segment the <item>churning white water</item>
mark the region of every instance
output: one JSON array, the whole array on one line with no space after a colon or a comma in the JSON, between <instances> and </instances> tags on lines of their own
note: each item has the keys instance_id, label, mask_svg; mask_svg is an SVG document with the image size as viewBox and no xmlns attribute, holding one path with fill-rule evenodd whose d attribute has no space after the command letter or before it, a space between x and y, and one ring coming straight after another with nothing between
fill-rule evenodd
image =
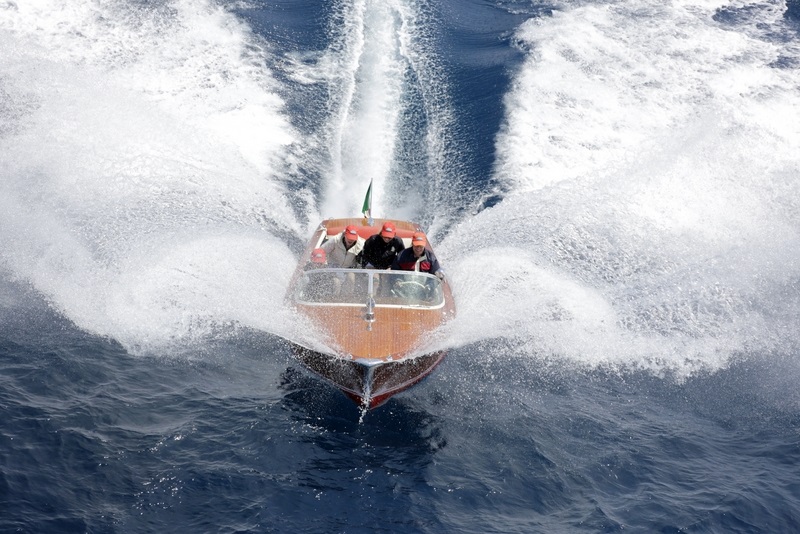
<instances>
[{"instance_id":1,"label":"churning white water","mask_svg":"<svg viewBox=\"0 0 800 534\"><path fill-rule=\"evenodd\" d=\"M328 93L326 125L308 143L322 148L314 157L320 160L325 183L324 196L320 203L321 217L331 217L360 213L368 184L373 183L373 216L418 219L431 198L437 198L447 193L447 178L453 174L444 136L453 119L442 75L430 51L431 13L416 0L343 0L335 4L335 13L330 24L330 46L309 62L307 54L300 54L293 63L292 78L301 84L325 84Z\"/></svg>"},{"instance_id":2,"label":"churning white water","mask_svg":"<svg viewBox=\"0 0 800 534\"><path fill-rule=\"evenodd\" d=\"M330 46L311 61L285 59L292 83L326 84L329 95L323 129L304 139L294 130L280 95L285 89L271 72L275 52L232 14L206 0L124 4L99 0L0 2L0 267L14 280L30 285L80 328L117 339L132 351L206 338L227 325L243 325L297 339L293 318L281 309L283 294L296 259L286 242L309 234L288 200L287 178L296 164L319 169L325 197L308 207L307 220L358 213L369 179L375 180L375 214L417 218L421 204L446 214L466 207L452 205L458 168L445 140L452 120L445 84L428 41L435 24L420 1L343 0L331 25ZM445 225L434 217L432 232L450 228L436 248L456 291L459 315L435 343L458 347L497 337L516 359L533 355L590 366L642 367L685 375L726 365L737 355L788 351L797 346L800 204L800 130L798 52L791 39L782 39L781 9L767 4L744 25L726 24L716 16L723 2L660 2L639 0L622 4L563 6L551 16L529 20L516 31L516 44L525 56L505 97L506 119L495 139L495 179L504 190L501 204Z\"/></svg>"},{"instance_id":3,"label":"churning white water","mask_svg":"<svg viewBox=\"0 0 800 534\"><path fill-rule=\"evenodd\" d=\"M204 0L185 0L158 6L85 0L69 3L40 0L0 4L0 92L3 96L0 162L3 178L0 199L2 266L20 280L26 281L81 328L117 339L133 349L203 334L214 323L263 317L258 311L279 304L293 261L285 243L273 236L276 226L302 233L287 204L281 180L282 159L295 139L270 75L268 50L234 17Z\"/></svg>"},{"instance_id":4,"label":"churning white water","mask_svg":"<svg viewBox=\"0 0 800 534\"><path fill-rule=\"evenodd\" d=\"M798 57L796 44L781 38L782 10L768 6L745 27L728 27L715 19L722 2L639 2L579 7L527 22L516 34L526 59L506 97L507 120L496 141L496 175L509 192L502 204L460 224L450 235L441 253L449 258L462 314L453 335L465 342L495 336L517 342L522 353L561 356L586 365L619 365L673 371L681 375L724 366L736 355L791 351L798 341L800 258L800 107L800 71L781 67L781 58Z\"/></svg>"}]
</instances>

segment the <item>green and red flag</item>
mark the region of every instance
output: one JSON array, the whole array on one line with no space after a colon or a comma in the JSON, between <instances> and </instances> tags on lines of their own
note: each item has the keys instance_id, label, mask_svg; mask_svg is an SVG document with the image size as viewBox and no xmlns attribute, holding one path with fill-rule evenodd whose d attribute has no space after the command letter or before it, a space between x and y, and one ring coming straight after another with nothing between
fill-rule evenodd
<instances>
[{"instance_id":1,"label":"green and red flag","mask_svg":"<svg viewBox=\"0 0 800 534\"><path fill-rule=\"evenodd\" d=\"M369 219L371 219L372 192L372 179L370 182L364 201L363 205L362 210L363 215Z\"/></svg>"}]
</instances>

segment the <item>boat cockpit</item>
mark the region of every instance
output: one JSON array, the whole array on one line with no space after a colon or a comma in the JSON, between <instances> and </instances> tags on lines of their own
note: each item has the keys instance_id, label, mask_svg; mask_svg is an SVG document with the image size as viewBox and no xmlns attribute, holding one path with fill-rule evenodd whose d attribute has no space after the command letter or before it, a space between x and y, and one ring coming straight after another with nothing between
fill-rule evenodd
<instances>
[{"instance_id":1,"label":"boat cockpit","mask_svg":"<svg viewBox=\"0 0 800 534\"><path fill-rule=\"evenodd\" d=\"M407 307L427 309L435 309L443 307L445 302L442 282L435 276L426 273L409 271L339 268L320 268L305 271L296 287L294 297L296 302L306 305L331 306L329 305L354 306L383 307Z\"/></svg>"}]
</instances>

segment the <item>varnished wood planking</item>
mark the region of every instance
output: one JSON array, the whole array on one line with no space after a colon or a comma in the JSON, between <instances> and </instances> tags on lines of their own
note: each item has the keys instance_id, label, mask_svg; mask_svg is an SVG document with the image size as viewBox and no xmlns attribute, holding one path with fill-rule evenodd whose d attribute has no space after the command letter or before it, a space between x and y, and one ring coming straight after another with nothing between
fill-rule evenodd
<instances>
[{"instance_id":1,"label":"varnished wood planking","mask_svg":"<svg viewBox=\"0 0 800 534\"><path fill-rule=\"evenodd\" d=\"M419 231L420 230L418 225L411 222L392 219L374 219L372 227L375 233L379 232L384 222L389 221L393 222L395 225L397 230ZM325 221L326 227L329 228L343 228L348 225L363 226L367 226L363 218L343 218L339 219L330 219Z\"/></svg>"},{"instance_id":2,"label":"varnished wood planking","mask_svg":"<svg viewBox=\"0 0 800 534\"><path fill-rule=\"evenodd\" d=\"M322 327L330 338L338 341L339 349L345 354L357 358L365 358L386 359L390 356L401 357L421 344L427 336L444 321L443 309L429 310L390 308L376 308L371 330L368 329L368 323L363 318L365 307L336 307L298 306L309 318Z\"/></svg>"}]
</instances>

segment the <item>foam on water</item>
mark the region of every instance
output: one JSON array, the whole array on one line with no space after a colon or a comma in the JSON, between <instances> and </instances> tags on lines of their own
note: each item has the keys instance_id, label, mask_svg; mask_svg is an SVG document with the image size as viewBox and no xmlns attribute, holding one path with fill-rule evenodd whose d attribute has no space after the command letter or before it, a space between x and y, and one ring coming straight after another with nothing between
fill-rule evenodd
<instances>
[{"instance_id":1,"label":"foam on water","mask_svg":"<svg viewBox=\"0 0 800 534\"><path fill-rule=\"evenodd\" d=\"M425 57L424 19L415 1L341 1L331 22L332 45L310 64L298 61L290 77L302 83L323 83L329 88L328 116L318 137L299 140L277 95L282 91L269 70L274 59L268 45L232 15L207 0L123 4L84 0L65 6L49 0L25 2L4 2L0 7L0 86L3 96L0 164L7 178L2 185L2 266L14 279L28 283L80 328L117 339L131 350L143 351L203 338L223 325L247 325L312 345L317 342L297 331L294 318L281 308L282 296L296 260L287 248L286 238L307 236L306 219L316 225L319 215L304 212L300 223L284 187L298 166L320 171L325 196L304 204L332 216L357 214L369 179L375 179L375 215L416 216L421 190L436 190L435 182L445 176L441 130L447 119L446 102L437 96L440 86L433 62ZM291 190L293 198L309 198L308 192Z\"/></svg>"},{"instance_id":2,"label":"foam on water","mask_svg":"<svg viewBox=\"0 0 800 534\"><path fill-rule=\"evenodd\" d=\"M83 0L64 6L50 0L0 3L0 166L4 177L0 199L0 265L14 280L26 282L81 328L117 339L134 351L204 339L229 325L244 325L314 345L314 336L303 335L280 303L295 262L286 241L308 235L284 186L294 164L319 171L325 197L309 204L307 218L358 213L368 179L375 179L375 214L424 219L431 233L451 228L437 249L455 289L460 315L431 343L457 347L500 337L518 353L591 366L645 367L682 376L727 365L735 355L757 351L787 352L797 346L800 204L798 190L800 114L795 103L800 76L788 66L799 57L793 39L782 36L781 11L768 5L741 24L724 24L719 2L638 2L622 5L565 7L549 17L532 19L520 28L515 39L526 57L506 98L506 121L496 140L495 182L503 187L503 202L453 226L447 215L458 211L458 165L448 133L452 125L446 85L432 56L430 4L411 0L343 0L335 6L329 49L294 54L288 66L291 83L326 85L329 96L322 131L300 141L281 103L269 48L235 17L205 0L122 5Z\"/></svg>"},{"instance_id":3,"label":"foam on water","mask_svg":"<svg viewBox=\"0 0 800 534\"><path fill-rule=\"evenodd\" d=\"M328 89L327 118L325 126L311 141L311 146L322 147L317 154L308 157L320 159L326 186L320 209L323 217L359 213L368 184L373 180L373 216L415 219L422 217L434 218L427 199L441 197L450 189L441 186L453 173L444 134L452 120L443 80L435 59L430 53L430 9L416 0L342 0L336 4L330 27L330 47L315 56L296 54L292 76L299 83L324 83ZM439 217L446 213L446 203L440 203Z\"/></svg>"},{"instance_id":4,"label":"foam on water","mask_svg":"<svg viewBox=\"0 0 800 534\"><path fill-rule=\"evenodd\" d=\"M270 54L238 20L204 0L184 0L162 5L109 3L88 0L69 3L38 0L0 4L0 90L3 94L0 168L4 176L0 198L2 266L19 280L27 281L81 328L117 339L132 349L191 337L214 324L263 316L262 311L279 305L294 260L283 241L274 237L276 228L302 233L285 196L280 177L284 158L295 138L268 70Z\"/></svg>"},{"instance_id":5,"label":"foam on water","mask_svg":"<svg viewBox=\"0 0 800 534\"><path fill-rule=\"evenodd\" d=\"M527 22L516 35L527 56L506 99L507 119L497 141L496 177L508 191L503 203L456 227L440 252L448 257L461 313L452 336L470 342L489 336L518 340L528 354L560 355L585 365L619 365L677 372L681 376L726 365L735 354L795 350L800 340L793 326L800 309L797 286L800 275L800 190L796 178L800 173L800 110L796 105L800 72L778 67L777 58L798 55L792 40L781 39L782 12L766 7L744 27L728 27L716 21L720 2L636 3L579 7ZM464 242L472 245L465 255L459 248Z\"/></svg>"}]
</instances>

